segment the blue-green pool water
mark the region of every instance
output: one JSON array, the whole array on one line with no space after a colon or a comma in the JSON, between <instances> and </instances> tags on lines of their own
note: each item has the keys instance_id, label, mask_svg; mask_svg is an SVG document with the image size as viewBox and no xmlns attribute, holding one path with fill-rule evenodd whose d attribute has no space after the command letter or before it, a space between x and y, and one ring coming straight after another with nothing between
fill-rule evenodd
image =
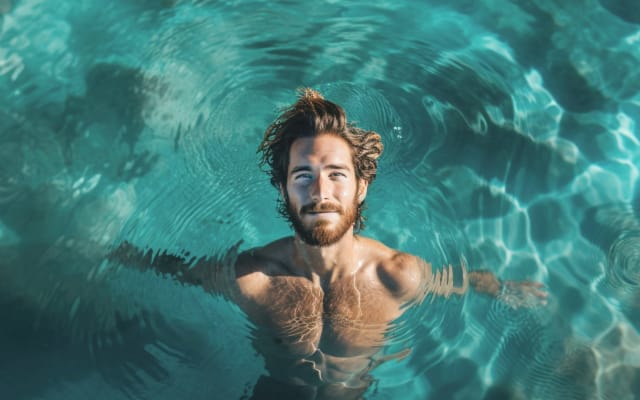
<instances>
[{"instance_id":1,"label":"blue-green pool water","mask_svg":"<svg viewBox=\"0 0 640 400\"><path fill-rule=\"evenodd\" d=\"M160 276L106 263L105 252L121 241L194 256L220 256L241 240L240 251L290 234L287 224L276 216L276 193L257 166L255 148L278 109L294 101L297 87L311 86L345 107L351 120L382 135L385 146L377 178L369 190L367 235L440 266L466 259L470 269L488 268L504 279L543 281L550 295L547 307L514 310L500 302L474 294L446 302L427 302L407 311L389 345L412 347L411 356L378 367L367 399L634 399L640 396L640 183L640 6L626 0L440 1L375 2L345 1L98 1L0 0L0 397L8 399L235 399L250 395L264 363L251 347L252 327L233 304Z\"/></svg>"}]
</instances>

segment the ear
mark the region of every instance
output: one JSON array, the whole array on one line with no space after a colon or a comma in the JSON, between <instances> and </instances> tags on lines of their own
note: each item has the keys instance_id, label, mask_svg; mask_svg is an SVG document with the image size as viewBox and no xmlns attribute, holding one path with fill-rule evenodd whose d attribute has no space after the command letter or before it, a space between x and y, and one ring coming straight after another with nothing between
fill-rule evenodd
<instances>
[{"instance_id":1,"label":"ear","mask_svg":"<svg viewBox=\"0 0 640 400\"><path fill-rule=\"evenodd\" d=\"M285 188L283 184L281 182L279 185L279 189L282 200L284 201L286 197L285 194Z\"/></svg>"},{"instance_id":2,"label":"ear","mask_svg":"<svg viewBox=\"0 0 640 400\"><path fill-rule=\"evenodd\" d=\"M359 179L358 194L357 192L358 199L358 203L360 204L365 200L367 192L368 186L368 182L363 179Z\"/></svg>"}]
</instances>

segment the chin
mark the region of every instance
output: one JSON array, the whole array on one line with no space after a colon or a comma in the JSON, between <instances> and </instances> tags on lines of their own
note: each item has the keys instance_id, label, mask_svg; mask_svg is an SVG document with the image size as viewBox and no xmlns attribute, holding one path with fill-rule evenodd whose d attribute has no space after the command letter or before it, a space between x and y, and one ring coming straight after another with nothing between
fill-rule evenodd
<instances>
[{"instance_id":1,"label":"chin","mask_svg":"<svg viewBox=\"0 0 640 400\"><path fill-rule=\"evenodd\" d=\"M317 226L311 231L306 233L305 236L307 243L315 246L324 247L332 245L336 243L342 239L346 233L346 230L340 230L336 228L330 228L326 226L328 224L324 224L324 226Z\"/></svg>"},{"instance_id":2,"label":"chin","mask_svg":"<svg viewBox=\"0 0 640 400\"><path fill-rule=\"evenodd\" d=\"M338 216L341 218L334 218L329 215L326 216L312 217L298 215L294 218L290 218L290 221L299 238L305 243L310 246L325 247L330 246L340 241L353 225L353 222L341 215Z\"/></svg>"}]
</instances>

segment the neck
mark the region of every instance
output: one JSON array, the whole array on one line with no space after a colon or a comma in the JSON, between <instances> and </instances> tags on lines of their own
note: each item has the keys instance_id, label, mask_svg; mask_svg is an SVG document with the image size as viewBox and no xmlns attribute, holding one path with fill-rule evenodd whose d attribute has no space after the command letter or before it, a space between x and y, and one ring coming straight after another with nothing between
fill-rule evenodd
<instances>
[{"instance_id":1,"label":"neck","mask_svg":"<svg viewBox=\"0 0 640 400\"><path fill-rule=\"evenodd\" d=\"M312 246L305 243L296 235L293 242L293 259L295 264L306 276L314 281L325 282L329 282L333 279L352 274L357 268L355 254L355 248L357 241L352 228L337 242L328 246Z\"/></svg>"}]
</instances>

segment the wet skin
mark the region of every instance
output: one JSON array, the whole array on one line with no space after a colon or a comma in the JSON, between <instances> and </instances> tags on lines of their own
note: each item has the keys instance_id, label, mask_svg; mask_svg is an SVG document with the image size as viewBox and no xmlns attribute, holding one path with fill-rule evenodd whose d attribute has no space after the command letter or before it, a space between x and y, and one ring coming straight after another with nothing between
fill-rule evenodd
<instances>
[{"instance_id":1,"label":"wet skin","mask_svg":"<svg viewBox=\"0 0 640 400\"><path fill-rule=\"evenodd\" d=\"M402 314L401 306L416 295L424 270L429 270L430 266L407 254L397 252L373 240L361 237L353 237L355 264L358 268L321 275L314 272L307 274L291 256L299 244L296 238L285 238L258 249L243 253L238 259L237 268L240 305L255 324L261 329L254 344L265 358L267 369L274 378L290 383L319 386L326 385L366 386L364 375L376 361L372 357L384 343L384 334L390 323Z\"/></svg>"}]
</instances>

